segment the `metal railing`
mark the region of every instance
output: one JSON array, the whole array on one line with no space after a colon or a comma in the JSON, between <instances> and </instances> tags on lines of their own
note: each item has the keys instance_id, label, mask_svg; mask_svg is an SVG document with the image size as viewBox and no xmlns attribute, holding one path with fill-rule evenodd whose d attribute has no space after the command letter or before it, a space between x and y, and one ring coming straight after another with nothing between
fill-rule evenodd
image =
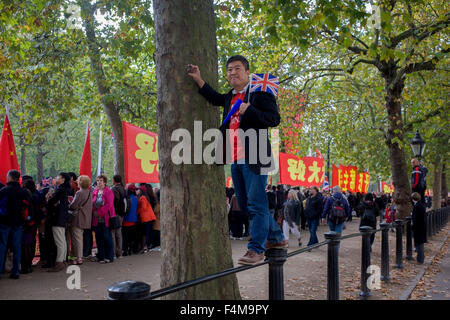
<instances>
[{"instance_id":1,"label":"metal railing","mask_svg":"<svg viewBox=\"0 0 450 320\"><path fill-rule=\"evenodd\" d=\"M339 300L339 245L342 240L362 236L361 263L361 285L360 298L365 299L370 296L370 290L367 285L369 275L368 268L371 264L371 251L370 236L374 233L381 231L382 235L381 256L381 272L380 281L390 282L389 271L389 229L396 228L395 268L403 268L403 226L406 222L406 259L412 260L412 237L411 216L404 220L397 219L394 224L380 223L380 228L376 230L367 226L361 226L358 233L342 236L338 233L330 231L325 233L325 241L287 253L287 249L270 249L265 252L266 259L262 262L255 265L235 267L213 274L205 276L154 291L150 292L151 286L143 282L127 281L116 283L108 288L108 300L151 300L207 282L226 276L269 264L269 300L284 300L284 284L283 265L288 258L325 245L328 245L327 258L327 300ZM445 207L440 209L428 211L426 220L427 240L435 235L447 224L450 207Z\"/></svg>"}]
</instances>

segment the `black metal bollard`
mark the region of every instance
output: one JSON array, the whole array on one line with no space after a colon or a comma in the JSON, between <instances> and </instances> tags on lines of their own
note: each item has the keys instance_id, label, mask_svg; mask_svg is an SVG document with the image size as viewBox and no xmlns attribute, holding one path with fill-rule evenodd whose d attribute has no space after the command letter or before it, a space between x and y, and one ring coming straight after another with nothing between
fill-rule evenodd
<instances>
[{"instance_id":1,"label":"black metal bollard","mask_svg":"<svg viewBox=\"0 0 450 320\"><path fill-rule=\"evenodd\" d=\"M367 272L368 268L370 265L370 253L371 247L370 242L370 238L374 228L367 226L363 226L358 229L362 235L361 268L361 285L360 296L362 300L370 296L370 291L367 285L367 281L369 276Z\"/></svg>"},{"instance_id":2,"label":"black metal bollard","mask_svg":"<svg viewBox=\"0 0 450 320\"><path fill-rule=\"evenodd\" d=\"M409 260L413 260L412 240L412 218L413 217L410 216L406 217L406 259Z\"/></svg>"},{"instance_id":3,"label":"black metal bollard","mask_svg":"<svg viewBox=\"0 0 450 320\"><path fill-rule=\"evenodd\" d=\"M381 280L386 282L390 281L389 270L389 232L391 225L392 224L385 223L381 223L380 227L382 231L382 237L381 258L381 274L380 278Z\"/></svg>"},{"instance_id":4,"label":"black metal bollard","mask_svg":"<svg viewBox=\"0 0 450 320\"><path fill-rule=\"evenodd\" d=\"M338 256L338 246L340 242L340 234L334 231L330 231L325 233L324 235L327 240L329 240L328 247L327 273L327 300L339 300L339 279Z\"/></svg>"},{"instance_id":5,"label":"black metal bollard","mask_svg":"<svg viewBox=\"0 0 450 320\"><path fill-rule=\"evenodd\" d=\"M287 258L287 249L272 249L267 250L265 254L269 261L269 300L284 300L284 283L283 266Z\"/></svg>"},{"instance_id":6,"label":"black metal bollard","mask_svg":"<svg viewBox=\"0 0 450 320\"><path fill-rule=\"evenodd\" d=\"M403 220L397 219L396 221L395 219L396 235L396 263L394 267L397 268L403 268L403 262L402 264L403 255L402 236L402 232Z\"/></svg>"},{"instance_id":7,"label":"black metal bollard","mask_svg":"<svg viewBox=\"0 0 450 320\"><path fill-rule=\"evenodd\" d=\"M149 299L151 286L148 284L143 282L129 281L122 281L124 282L119 282L112 285L108 288L108 300L144 300Z\"/></svg>"}]
</instances>

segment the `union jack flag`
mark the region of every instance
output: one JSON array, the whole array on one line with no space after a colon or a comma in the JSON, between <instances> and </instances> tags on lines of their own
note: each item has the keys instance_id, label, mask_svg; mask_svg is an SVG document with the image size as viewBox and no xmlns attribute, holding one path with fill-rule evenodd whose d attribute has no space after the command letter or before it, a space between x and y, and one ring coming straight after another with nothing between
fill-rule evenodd
<instances>
[{"instance_id":1,"label":"union jack flag","mask_svg":"<svg viewBox=\"0 0 450 320\"><path fill-rule=\"evenodd\" d=\"M324 176L323 189L325 191L326 191L330 188L327 174L325 172Z\"/></svg>"},{"instance_id":2,"label":"union jack flag","mask_svg":"<svg viewBox=\"0 0 450 320\"><path fill-rule=\"evenodd\" d=\"M51 186L52 182L52 178L50 177L48 178L43 178L42 181L42 185L43 187L47 186Z\"/></svg>"},{"instance_id":3,"label":"union jack flag","mask_svg":"<svg viewBox=\"0 0 450 320\"><path fill-rule=\"evenodd\" d=\"M273 94L276 98L278 89L279 83L279 79L276 77L272 75L267 73L263 74L253 74L252 72L251 76L250 89L250 93L253 92L262 91L267 92Z\"/></svg>"}]
</instances>

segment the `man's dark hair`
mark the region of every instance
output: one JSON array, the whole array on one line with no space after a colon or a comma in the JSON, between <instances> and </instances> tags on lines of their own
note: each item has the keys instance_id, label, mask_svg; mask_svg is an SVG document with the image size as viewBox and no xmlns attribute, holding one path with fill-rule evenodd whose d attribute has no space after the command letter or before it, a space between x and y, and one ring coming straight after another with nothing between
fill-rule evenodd
<instances>
[{"instance_id":1,"label":"man's dark hair","mask_svg":"<svg viewBox=\"0 0 450 320\"><path fill-rule=\"evenodd\" d=\"M23 188L30 190L32 192L34 192L36 190L36 186L34 181L32 180L34 179L22 179Z\"/></svg>"},{"instance_id":2,"label":"man's dark hair","mask_svg":"<svg viewBox=\"0 0 450 320\"><path fill-rule=\"evenodd\" d=\"M119 175L114 175L113 177L113 181L116 183L120 183L121 185L122 181L122 177Z\"/></svg>"},{"instance_id":3,"label":"man's dark hair","mask_svg":"<svg viewBox=\"0 0 450 320\"><path fill-rule=\"evenodd\" d=\"M13 179L14 182L18 182L20 178L20 172L16 170L10 170L7 175L12 179Z\"/></svg>"},{"instance_id":4,"label":"man's dark hair","mask_svg":"<svg viewBox=\"0 0 450 320\"><path fill-rule=\"evenodd\" d=\"M70 178L69 177L69 181L71 177L73 180L74 181L78 180L77 179L77 177L75 173L73 172L69 172L68 174Z\"/></svg>"},{"instance_id":5,"label":"man's dark hair","mask_svg":"<svg viewBox=\"0 0 450 320\"><path fill-rule=\"evenodd\" d=\"M277 187L276 186L272 186L272 191L276 191Z\"/></svg>"},{"instance_id":6,"label":"man's dark hair","mask_svg":"<svg viewBox=\"0 0 450 320\"><path fill-rule=\"evenodd\" d=\"M369 193L365 195L364 200L367 201L372 201L373 203L373 195L370 193Z\"/></svg>"},{"instance_id":7,"label":"man's dark hair","mask_svg":"<svg viewBox=\"0 0 450 320\"><path fill-rule=\"evenodd\" d=\"M242 63L244 66L245 70L249 70L249 64L248 60L244 57L240 55L233 55L227 60L226 67L228 67L229 63L237 61L243 62Z\"/></svg>"},{"instance_id":8,"label":"man's dark hair","mask_svg":"<svg viewBox=\"0 0 450 320\"><path fill-rule=\"evenodd\" d=\"M282 190L283 186L280 184L278 185L277 186L277 190Z\"/></svg>"},{"instance_id":9,"label":"man's dark hair","mask_svg":"<svg viewBox=\"0 0 450 320\"><path fill-rule=\"evenodd\" d=\"M33 180L33 178L31 176L27 175L23 175L22 177L22 181L27 180Z\"/></svg>"}]
</instances>

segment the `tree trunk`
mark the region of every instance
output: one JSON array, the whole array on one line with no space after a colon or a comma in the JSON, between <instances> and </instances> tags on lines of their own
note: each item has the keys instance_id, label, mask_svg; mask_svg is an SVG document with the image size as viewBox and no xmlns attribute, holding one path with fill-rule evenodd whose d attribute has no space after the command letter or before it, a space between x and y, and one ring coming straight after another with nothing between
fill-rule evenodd
<instances>
[{"instance_id":1,"label":"tree trunk","mask_svg":"<svg viewBox=\"0 0 450 320\"><path fill-rule=\"evenodd\" d=\"M175 165L171 159L171 151L176 142L171 142L171 135L174 129L185 128L193 135L194 120L202 122L203 131L219 125L219 111L207 103L205 99L198 94L198 88L194 82L187 74L186 64L191 63L199 65L203 76L213 87L217 85L217 56L213 0L194 1L190 0L154 0L153 5L155 18L157 81L157 108L159 143L159 175L161 186L161 229L162 247L161 286L164 287L224 270L233 267L229 237L225 201L224 170L223 166L200 164L187 164ZM169 295L167 299L240 299L240 295L236 275L231 275Z\"/></svg>"},{"instance_id":2,"label":"tree trunk","mask_svg":"<svg viewBox=\"0 0 450 320\"><path fill-rule=\"evenodd\" d=\"M433 190L432 205L432 209L439 209L441 206L441 195L442 173L442 168L441 157L439 153L437 153L434 163L433 180Z\"/></svg>"},{"instance_id":3,"label":"tree trunk","mask_svg":"<svg viewBox=\"0 0 450 320\"><path fill-rule=\"evenodd\" d=\"M21 175L26 175L26 151L25 147L24 140L23 136L20 137L20 142L21 160L20 168L21 172Z\"/></svg>"},{"instance_id":4,"label":"tree trunk","mask_svg":"<svg viewBox=\"0 0 450 320\"><path fill-rule=\"evenodd\" d=\"M444 162L442 165L442 171L441 188L441 198L443 199L447 199L448 194L448 190L446 176L446 165ZM445 159L444 160L445 162Z\"/></svg>"},{"instance_id":5,"label":"tree trunk","mask_svg":"<svg viewBox=\"0 0 450 320\"><path fill-rule=\"evenodd\" d=\"M43 158L45 154L44 153L42 150L43 141L41 141L37 143L36 163L37 170L36 181L38 183L40 183L42 181L43 177Z\"/></svg>"},{"instance_id":6,"label":"tree trunk","mask_svg":"<svg viewBox=\"0 0 450 320\"><path fill-rule=\"evenodd\" d=\"M110 87L107 83L106 77L103 70L100 52L100 47L97 42L94 23L95 19L94 15L95 11L89 0L81 0L80 3L82 19L85 28L89 51L89 55L91 63L91 68L94 76L104 109L109 121L114 139L114 173L124 177L124 155L122 129L122 120L114 102L110 99Z\"/></svg>"},{"instance_id":7,"label":"tree trunk","mask_svg":"<svg viewBox=\"0 0 450 320\"><path fill-rule=\"evenodd\" d=\"M390 72L384 74L385 82L385 93L386 107L389 123L386 142L389 150L389 157L393 183L395 191L393 197L397 212L397 217L402 219L411 214L412 207L410 199L411 191L408 174L407 167L403 145L403 125L401 113L401 96L404 85L404 79L401 79L394 83L395 73L391 67Z\"/></svg>"}]
</instances>

